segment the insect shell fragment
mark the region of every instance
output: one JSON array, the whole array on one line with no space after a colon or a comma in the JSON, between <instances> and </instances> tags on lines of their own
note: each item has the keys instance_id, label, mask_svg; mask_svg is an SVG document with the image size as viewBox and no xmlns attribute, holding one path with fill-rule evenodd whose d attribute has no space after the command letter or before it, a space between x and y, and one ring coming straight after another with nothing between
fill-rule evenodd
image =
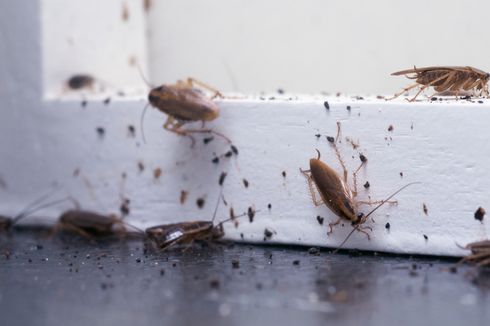
<instances>
[{"instance_id":1,"label":"insect shell fragment","mask_svg":"<svg viewBox=\"0 0 490 326\"><path fill-rule=\"evenodd\" d=\"M185 222L162 225L147 228L145 232L153 246L160 250L164 250L174 245L181 244L189 244L196 240L210 241L219 239L224 236L224 231L221 223L215 226L212 221L192 221L190 222Z\"/></svg>"}]
</instances>

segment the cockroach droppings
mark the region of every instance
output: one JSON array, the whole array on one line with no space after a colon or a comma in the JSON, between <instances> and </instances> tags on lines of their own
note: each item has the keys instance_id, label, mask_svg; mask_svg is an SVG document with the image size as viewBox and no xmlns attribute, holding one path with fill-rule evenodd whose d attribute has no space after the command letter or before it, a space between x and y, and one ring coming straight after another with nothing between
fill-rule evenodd
<instances>
[{"instance_id":1,"label":"cockroach droppings","mask_svg":"<svg viewBox=\"0 0 490 326\"><path fill-rule=\"evenodd\" d=\"M243 183L245 188L248 188L249 187L249 183L248 180L244 179L243 178Z\"/></svg>"},{"instance_id":2,"label":"cockroach droppings","mask_svg":"<svg viewBox=\"0 0 490 326\"><path fill-rule=\"evenodd\" d=\"M426 216L428 216L428 209L426 204L424 202L423 205L423 211Z\"/></svg>"},{"instance_id":3,"label":"cockroach droppings","mask_svg":"<svg viewBox=\"0 0 490 326\"><path fill-rule=\"evenodd\" d=\"M227 173L226 172L222 172L219 179L219 185L222 186L224 182L227 175Z\"/></svg>"},{"instance_id":4,"label":"cockroach droppings","mask_svg":"<svg viewBox=\"0 0 490 326\"><path fill-rule=\"evenodd\" d=\"M390 132L392 132L394 129L393 125L389 125L388 130Z\"/></svg>"},{"instance_id":5,"label":"cockroach droppings","mask_svg":"<svg viewBox=\"0 0 490 326\"><path fill-rule=\"evenodd\" d=\"M402 179L404 175L403 172L400 172L399 174Z\"/></svg>"},{"instance_id":6,"label":"cockroach droppings","mask_svg":"<svg viewBox=\"0 0 490 326\"><path fill-rule=\"evenodd\" d=\"M324 219L324 218L318 215L316 218L319 224L322 225L323 225Z\"/></svg>"},{"instance_id":7,"label":"cockroach droppings","mask_svg":"<svg viewBox=\"0 0 490 326\"><path fill-rule=\"evenodd\" d=\"M249 222L252 223L255 215L255 211L252 207L248 207L248 209L247 214L249 218Z\"/></svg>"},{"instance_id":8,"label":"cockroach droppings","mask_svg":"<svg viewBox=\"0 0 490 326\"><path fill-rule=\"evenodd\" d=\"M427 241L428 240L428 236L424 234L423 235L424 239Z\"/></svg>"},{"instance_id":9,"label":"cockroach droppings","mask_svg":"<svg viewBox=\"0 0 490 326\"><path fill-rule=\"evenodd\" d=\"M335 138L331 136L328 136L326 137L328 142L333 143L335 142Z\"/></svg>"},{"instance_id":10,"label":"cockroach droppings","mask_svg":"<svg viewBox=\"0 0 490 326\"><path fill-rule=\"evenodd\" d=\"M325 101L324 104L324 108L325 106L326 110L330 110L330 107L328 101Z\"/></svg>"},{"instance_id":11,"label":"cockroach droppings","mask_svg":"<svg viewBox=\"0 0 490 326\"><path fill-rule=\"evenodd\" d=\"M110 104L111 98L109 97L103 100L103 104L107 105Z\"/></svg>"},{"instance_id":12,"label":"cockroach droppings","mask_svg":"<svg viewBox=\"0 0 490 326\"><path fill-rule=\"evenodd\" d=\"M182 190L180 194L180 204L182 204L183 205L186 201L188 194L188 192L186 191Z\"/></svg>"},{"instance_id":13,"label":"cockroach droppings","mask_svg":"<svg viewBox=\"0 0 490 326\"><path fill-rule=\"evenodd\" d=\"M96 129L97 135L98 133L99 138L103 138L105 135L105 129L102 127L97 127Z\"/></svg>"},{"instance_id":14,"label":"cockroach droppings","mask_svg":"<svg viewBox=\"0 0 490 326\"><path fill-rule=\"evenodd\" d=\"M318 140L321 136L321 134L315 134L315 138L316 136Z\"/></svg>"},{"instance_id":15,"label":"cockroach droppings","mask_svg":"<svg viewBox=\"0 0 490 326\"><path fill-rule=\"evenodd\" d=\"M370 185L369 181L365 181L367 182L363 185L365 189L369 189L370 187Z\"/></svg>"},{"instance_id":16,"label":"cockroach droppings","mask_svg":"<svg viewBox=\"0 0 490 326\"><path fill-rule=\"evenodd\" d=\"M145 167L145 166L143 162L144 161L138 161L137 166L138 164L138 168L140 173L144 171Z\"/></svg>"},{"instance_id":17,"label":"cockroach droppings","mask_svg":"<svg viewBox=\"0 0 490 326\"><path fill-rule=\"evenodd\" d=\"M271 210L272 206L270 202L268 205L268 210Z\"/></svg>"},{"instance_id":18,"label":"cockroach droppings","mask_svg":"<svg viewBox=\"0 0 490 326\"><path fill-rule=\"evenodd\" d=\"M224 156L228 158L232 156L233 154L234 153L230 150L231 151L226 152Z\"/></svg>"},{"instance_id":19,"label":"cockroach droppings","mask_svg":"<svg viewBox=\"0 0 490 326\"><path fill-rule=\"evenodd\" d=\"M283 178L286 178L286 174L287 176L286 171L282 171L282 174Z\"/></svg>"},{"instance_id":20,"label":"cockroach droppings","mask_svg":"<svg viewBox=\"0 0 490 326\"><path fill-rule=\"evenodd\" d=\"M82 100L81 105L82 107L86 107L88 103L88 101L86 100Z\"/></svg>"},{"instance_id":21,"label":"cockroach droppings","mask_svg":"<svg viewBox=\"0 0 490 326\"><path fill-rule=\"evenodd\" d=\"M300 261L298 260L294 260L293 262L293 266L294 265L298 266L300 263Z\"/></svg>"},{"instance_id":22,"label":"cockroach droppings","mask_svg":"<svg viewBox=\"0 0 490 326\"><path fill-rule=\"evenodd\" d=\"M135 127L132 125L128 125L128 136L133 137L134 139L135 135Z\"/></svg>"},{"instance_id":23,"label":"cockroach droppings","mask_svg":"<svg viewBox=\"0 0 490 326\"><path fill-rule=\"evenodd\" d=\"M129 19L129 10L126 2L123 3L122 13L121 17L123 21L128 21Z\"/></svg>"},{"instance_id":24,"label":"cockroach droppings","mask_svg":"<svg viewBox=\"0 0 490 326\"><path fill-rule=\"evenodd\" d=\"M121 202L120 211L123 216L124 216L128 215L130 212L130 207L129 209L130 201L128 198L124 198L122 204Z\"/></svg>"},{"instance_id":25,"label":"cockroach droppings","mask_svg":"<svg viewBox=\"0 0 490 326\"><path fill-rule=\"evenodd\" d=\"M351 106L348 105L346 108L348 112L349 111L350 113L351 109Z\"/></svg>"},{"instance_id":26,"label":"cockroach droppings","mask_svg":"<svg viewBox=\"0 0 490 326\"><path fill-rule=\"evenodd\" d=\"M263 239L269 239L273 236L273 232L266 228L264 231L264 234L265 238Z\"/></svg>"},{"instance_id":27,"label":"cockroach droppings","mask_svg":"<svg viewBox=\"0 0 490 326\"><path fill-rule=\"evenodd\" d=\"M162 169L159 167L158 167L154 169L153 174L153 175L155 179L159 179L162 174Z\"/></svg>"},{"instance_id":28,"label":"cockroach droppings","mask_svg":"<svg viewBox=\"0 0 490 326\"><path fill-rule=\"evenodd\" d=\"M482 222L486 213L485 209L481 207L478 207L474 214L474 218L479 221Z\"/></svg>"},{"instance_id":29,"label":"cockroach droppings","mask_svg":"<svg viewBox=\"0 0 490 326\"><path fill-rule=\"evenodd\" d=\"M385 227L388 231L390 228L391 227L389 222L388 221L385 225Z\"/></svg>"},{"instance_id":30,"label":"cockroach droppings","mask_svg":"<svg viewBox=\"0 0 490 326\"><path fill-rule=\"evenodd\" d=\"M212 163L217 164L219 163L219 157L215 156L217 157L215 157L212 159Z\"/></svg>"},{"instance_id":31,"label":"cockroach droppings","mask_svg":"<svg viewBox=\"0 0 490 326\"><path fill-rule=\"evenodd\" d=\"M368 159L367 158L364 154L361 153L359 156L359 157L362 163L363 161L363 163L367 162Z\"/></svg>"},{"instance_id":32,"label":"cockroach droppings","mask_svg":"<svg viewBox=\"0 0 490 326\"><path fill-rule=\"evenodd\" d=\"M232 260L232 268L237 269L240 267L240 264L238 260Z\"/></svg>"},{"instance_id":33,"label":"cockroach droppings","mask_svg":"<svg viewBox=\"0 0 490 326\"><path fill-rule=\"evenodd\" d=\"M231 145L231 151L236 155L240 154L239 153L237 147L233 145Z\"/></svg>"},{"instance_id":34,"label":"cockroach droppings","mask_svg":"<svg viewBox=\"0 0 490 326\"><path fill-rule=\"evenodd\" d=\"M206 144L207 144L213 140L214 140L214 137L210 136L212 137L207 137L203 139L203 143Z\"/></svg>"},{"instance_id":35,"label":"cockroach droppings","mask_svg":"<svg viewBox=\"0 0 490 326\"><path fill-rule=\"evenodd\" d=\"M196 201L196 203L199 209L202 209L204 207L205 203L205 199L203 198L198 198Z\"/></svg>"}]
</instances>

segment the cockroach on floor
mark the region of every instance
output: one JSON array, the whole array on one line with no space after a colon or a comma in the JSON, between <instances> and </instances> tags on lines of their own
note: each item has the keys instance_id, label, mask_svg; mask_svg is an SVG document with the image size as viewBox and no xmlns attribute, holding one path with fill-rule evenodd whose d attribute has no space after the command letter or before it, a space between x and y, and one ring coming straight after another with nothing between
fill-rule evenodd
<instances>
[{"instance_id":1,"label":"cockroach on floor","mask_svg":"<svg viewBox=\"0 0 490 326\"><path fill-rule=\"evenodd\" d=\"M353 189L350 189L348 183L348 172L342 159L339 151L336 145L340 134L340 125L338 122L338 131L337 136L334 142L330 142L343 169L343 177L341 177L329 166L320 160L320 153L317 149L318 157L310 159L310 170L299 170L307 179L310 192L315 206L319 206L325 204L334 214L338 216L338 220L333 223L329 223L329 230L326 234L331 234L334 226L338 224L343 220L348 220L355 227L341 245L340 248L355 230L364 233L370 239L369 235L364 229L372 229L369 227L360 228L365 223L371 214L385 203L397 203L388 201L405 188L414 183L408 184L401 188L384 200L378 201L362 201L355 199L358 193L357 188L357 173L366 162L368 160L361 160L361 164L353 173ZM363 204L377 206L365 215L359 211L359 206ZM320 195L321 199L317 200L314 189L315 185Z\"/></svg>"},{"instance_id":2,"label":"cockroach on floor","mask_svg":"<svg viewBox=\"0 0 490 326\"><path fill-rule=\"evenodd\" d=\"M189 247L195 241L213 241L222 238L224 234L223 224L229 221L233 221L238 218L249 215L246 213L236 216L231 212L231 217L214 225L214 221L219 203L222 197L220 193L213 217L212 221L201 221L201 220L160 225L152 227L146 229L146 235L153 247L162 251L174 245L181 244L185 244Z\"/></svg>"},{"instance_id":3,"label":"cockroach on floor","mask_svg":"<svg viewBox=\"0 0 490 326\"><path fill-rule=\"evenodd\" d=\"M211 133L223 138L230 144L231 140L224 135L211 129L184 129L183 126L187 123L201 121L204 128L205 122L214 120L219 117L220 110L217 104L212 100L217 97L223 97L220 92L204 83L192 78L188 78L184 81L179 80L176 84L162 85L151 90L148 96L148 103L143 110L140 121L143 139L145 141L143 130L143 123L145 112L149 105L168 115L167 119L163 126L164 129L182 136L190 137L193 147L195 143L192 133ZM197 87L211 91L214 95L209 98Z\"/></svg>"},{"instance_id":4,"label":"cockroach on floor","mask_svg":"<svg viewBox=\"0 0 490 326\"><path fill-rule=\"evenodd\" d=\"M115 214L104 215L99 213L79 209L79 205L75 202L76 209L69 210L62 213L52 231L52 234L62 231L67 231L76 233L85 238L92 240L97 237L112 236L126 236L132 234L126 227L129 227L135 230L137 234L143 235L143 231L125 222L122 218Z\"/></svg>"},{"instance_id":5,"label":"cockroach on floor","mask_svg":"<svg viewBox=\"0 0 490 326\"><path fill-rule=\"evenodd\" d=\"M490 240L482 240L484 241L473 242L466 245L463 249L471 250L471 254L461 259L460 263L466 262L474 264L478 266L490 266Z\"/></svg>"},{"instance_id":6,"label":"cockroach on floor","mask_svg":"<svg viewBox=\"0 0 490 326\"><path fill-rule=\"evenodd\" d=\"M419 89L415 96L408 101L413 102L421 92L429 87L433 87L436 92L434 95L446 94L455 95L457 99L459 94L467 92L471 90L476 96L477 92L481 96L489 97L488 84L490 74L479 69L467 66L433 66L435 67L416 68L395 72L390 75L395 76L405 75L408 79L415 79L415 83L407 87L387 100L391 100L396 98L414 88L418 87Z\"/></svg>"}]
</instances>

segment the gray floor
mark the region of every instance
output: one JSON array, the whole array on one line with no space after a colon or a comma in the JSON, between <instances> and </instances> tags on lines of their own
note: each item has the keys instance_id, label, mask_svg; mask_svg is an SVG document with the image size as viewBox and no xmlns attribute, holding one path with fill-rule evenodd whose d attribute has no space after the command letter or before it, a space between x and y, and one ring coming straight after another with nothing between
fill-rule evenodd
<instances>
[{"instance_id":1,"label":"gray floor","mask_svg":"<svg viewBox=\"0 0 490 326\"><path fill-rule=\"evenodd\" d=\"M48 239L43 232L32 230L17 230L10 236L0 235L0 325L140 325L144 324L167 325L322 325L330 323L340 325L490 325L490 271L464 267L449 271L455 260L364 255L353 253L330 254L326 249L317 255L308 253L307 248L294 248L221 244L217 245L192 247L183 253L181 249L158 253L145 253L139 241L105 241L94 244L64 235Z\"/></svg>"}]
</instances>

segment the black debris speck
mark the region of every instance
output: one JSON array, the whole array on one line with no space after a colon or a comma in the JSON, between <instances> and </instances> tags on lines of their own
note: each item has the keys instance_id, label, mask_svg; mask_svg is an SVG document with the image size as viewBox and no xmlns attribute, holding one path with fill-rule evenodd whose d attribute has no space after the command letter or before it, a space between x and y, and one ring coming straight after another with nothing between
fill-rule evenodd
<instances>
[{"instance_id":1,"label":"black debris speck","mask_svg":"<svg viewBox=\"0 0 490 326\"><path fill-rule=\"evenodd\" d=\"M266 228L264 231L264 234L265 238L269 238L268 239L272 237L273 234L274 233Z\"/></svg>"},{"instance_id":2,"label":"black debris speck","mask_svg":"<svg viewBox=\"0 0 490 326\"><path fill-rule=\"evenodd\" d=\"M89 87L94 82L94 78L92 76L84 74L80 74L72 76L67 83L70 88L73 89L80 89L85 87Z\"/></svg>"},{"instance_id":3,"label":"black debris speck","mask_svg":"<svg viewBox=\"0 0 490 326\"><path fill-rule=\"evenodd\" d=\"M132 125L128 125L128 135L131 137L135 137L135 127Z\"/></svg>"},{"instance_id":4,"label":"black debris speck","mask_svg":"<svg viewBox=\"0 0 490 326\"><path fill-rule=\"evenodd\" d=\"M389 230L390 228L390 224L388 221L385 225L385 228Z\"/></svg>"},{"instance_id":5,"label":"black debris speck","mask_svg":"<svg viewBox=\"0 0 490 326\"><path fill-rule=\"evenodd\" d=\"M328 101L325 101L324 104L324 108L325 106L326 110L330 110L330 107Z\"/></svg>"},{"instance_id":6,"label":"black debris speck","mask_svg":"<svg viewBox=\"0 0 490 326\"><path fill-rule=\"evenodd\" d=\"M359 156L359 157L362 163L363 161L363 163L366 162L368 160L366 156L365 155L361 153Z\"/></svg>"},{"instance_id":7,"label":"black debris speck","mask_svg":"<svg viewBox=\"0 0 490 326\"><path fill-rule=\"evenodd\" d=\"M255 215L255 211L252 207L248 207L248 209L247 214L249 218L249 222L252 223Z\"/></svg>"},{"instance_id":8,"label":"black debris speck","mask_svg":"<svg viewBox=\"0 0 490 326\"><path fill-rule=\"evenodd\" d=\"M212 163L217 164L219 163L219 157L215 156L217 157L215 157L212 159Z\"/></svg>"},{"instance_id":9,"label":"black debris speck","mask_svg":"<svg viewBox=\"0 0 490 326\"><path fill-rule=\"evenodd\" d=\"M351 106L347 106L346 109L349 111L351 111Z\"/></svg>"},{"instance_id":10,"label":"black debris speck","mask_svg":"<svg viewBox=\"0 0 490 326\"><path fill-rule=\"evenodd\" d=\"M204 198L198 198L196 201L196 203L199 209L202 209L204 206L205 202Z\"/></svg>"},{"instance_id":11,"label":"black debris speck","mask_svg":"<svg viewBox=\"0 0 490 326\"><path fill-rule=\"evenodd\" d=\"M246 189L247 187L248 189L249 184L248 180L244 179L243 178L243 183Z\"/></svg>"},{"instance_id":12,"label":"black debris speck","mask_svg":"<svg viewBox=\"0 0 490 326\"><path fill-rule=\"evenodd\" d=\"M300 263L300 261L298 260L294 260L293 263L293 265L299 265Z\"/></svg>"},{"instance_id":13,"label":"black debris speck","mask_svg":"<svg viewBox=\"0 0 490 326\"><path fill-rule=\"evenodd\" d=\"M106 105L110 104L111 98L109 97L104 100L103 101L104 104Z\"/></svg>"},{"instance_id":14,"label":"black debris speck","mask_svg":"<svg viewBox=\"0 0 490 326\"><path fill-rule=\"evenodd\" d=\"M315 134L315 137L320 138L321 136L321 134Z\"/></svg>"},{"instance_id":15,"label":"black debris speck","mask_svg":"<svg viewBox=\"0 0 490 326\"><path fill-rule=\"evenodd\" d=\"M328 142L332 143L336 142L335 141L334 137L330 136L328 136L326 137Z\"/></svg>"},{"instance_id":16,"label":"black debris speck","mask_svg":"<svg viewBox=\"0 0 490 326\"><path fill-rule=\"evenodd\" d=\"M318 215L316 218L319 224L322 225L323 225L324 219L324 218Z\"/></svg>"},{"instance_id":17,"label":"black debris speck","mask_svg":"<svg viewBox=\"0 0 490 326\"><path fill-rule=\"evenodd\" d=\"M210 142L215 138L211 136L211 137L204 138L203 141L204 144L208 144Z\"/></svg>"},{"instance_id":18,"label":"black debris speck","mask_svg":"<svg viewBox=\"0 0 490 326\"><path fill-rule=\"evenodd\" d=\"M226 172L222 172L219 179L219 185L222 186L224 182L227 175L227 173Z\"/></svg>"},{"instance_id":19,"label":"black debris speck","mask_svg":"<svg viewBox=\"0 0 490 326\"><path fill-rule=\"evenodd\" d=\"M320 250L316 247L312 247L308 249L308 253L312 255L316 255L320 253Z\"/></svg>"},{"instance_id":20,"label":"black debris speck","mask_svg":"<svg viewBox=\"0 0 490 326\"><path fill-rule=\"evenodd\" d=\"M96 127L96 131L97 133L100 138L104 137L105 133L105 129L102 127Z\"/></svg>"},{"instance_id":21,"label":"black debris speck","mask_svg":"<svg viewBox=\"0 0 490 326\"><path fill-rule=\"evenodd\" d=\"M160 269L160 276L164 276L165 275L165 271L162 267L162 269Z\"/></svg>"},{"instance_id":22,"label":"black debris speck","mask_svg":"<svg viewBox=\"0 0 490 326\"><path fill-rule=\"evenodd\" d=\"M282 171L282 175L285 179L286 175L286 171Z\"/></svg>"},{"instance_id":23,"label":"black debris speck","mask_svg":"<svg viewBox=\"0 0 490 326\"><path fill-rule=\"evenodd\" d=\"M424 234L423 236L426 241L428 240L428 236Z\"/></svg>"},{"instance_id":24,"label":"black debris speck","mask_svg":"<svg viewBox=\"0 0 490 326\"><path fill-rule=\"evenodd\" d=\"M393 125L389 125L388 130L390 132L392 132L394 129Z\"/></svg>"},{"instance_id":25,"label":"black debris speck","mask_svg":"<svg viewBox=\"0 0 490 326\"><path fill-rule=\"evenodd\" d=\"M277 91L278 94L284 94L284 90L281 88L280 87Z\"/></svg>"},{"instance_id":26,"label":"black debris speck","mask_svg":"<svg viewBox=\"0 0 490 326\"><path fill-rule=\"evenodd\" d=\"M481 207L478 207L474 214L474 218L479 221L482 222L486 213L485 209Z\"/></svg>"},{"instance_id":27,"label":"black debris speck","mask_svg":"<svg viewBox=\"0 0 490 326\"><path fill-rule=\"evenodd\" d=\"M231 151L236 155L240 154L239 153L237 147L233 145L231 145Z\"/></svg>"},{"instance_id":28,"label":"black debris speck","mask_svg":"<svg viewBox=\"0 0 490 326\"><path fill-rule=\"evenodd\" d=\"M238 269L240 266L240 264L238 260L232 260L232 266L234 269Z\"/></svg>"},{"instance_id":29,"label":"black debris speck","mask_svg":"<svg viewBox=\"0 0 490 326\"><path fill-rule=\"evenodd\" d=\"M210 281L210 286L211 288L216 289L220 287L220 283L219 279L216 278L212 278Z\"/></svg>"},{"instance_id":30,"label":"black debris speck","mask_svg":"<svg viewBox=\"0 0 490 326\"><path fill-rule=\"evenodd\" d=\"M370 188L370 184L367 180L366 183L362 186L365 186L363 187L367 189Z\"/></svg>"},{"instance_id":31,"label":"black debris speck","mask_svg":"<svg viewBox=\"0 0 490 326\"><path fill-rule=\"evenodd\" d=\"M88 103L88 101L86 100L82 100L81 102L81 106L84 107L86 107Z\"/></svg>"},{"instance_id":32,"label":"black debris speck","mask_svg":"<svg viewBox=\"0 0 490 326\"><path fill-rule=\"evenodd\" d=\"M270 202L268 205L268 209L271 210L272 206Z\"/></svg>"},{"instance_id":33,"label":"black debris speck","mask_svg":"<svg viewBox=\"0 0 490 326\"><path fill-rule=\"evenodd\" d=\"M224 156L226 157L230 157L234 154L233 153L231 150L227 152L227 154L226 152Z\"/></svg>"}]
</instances>

